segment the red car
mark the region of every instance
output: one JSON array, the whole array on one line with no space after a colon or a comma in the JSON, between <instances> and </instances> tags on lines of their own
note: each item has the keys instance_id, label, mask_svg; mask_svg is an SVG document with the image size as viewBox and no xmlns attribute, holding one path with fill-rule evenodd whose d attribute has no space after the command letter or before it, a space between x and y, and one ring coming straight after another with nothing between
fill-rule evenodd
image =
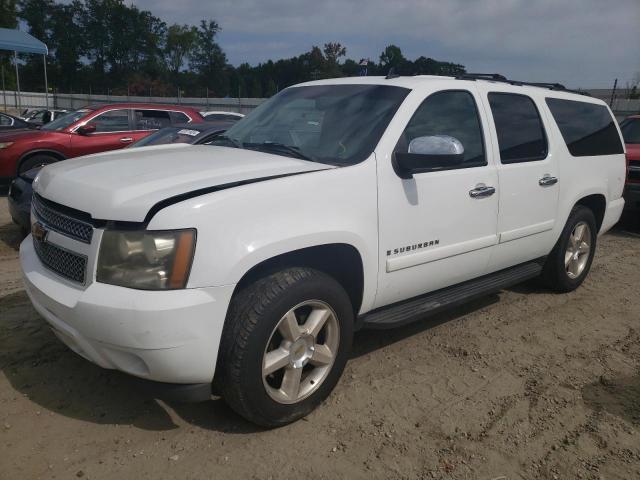
<instances>
[{"instance_id":1,"label":"red car","mask_svg":"<svg viewBox=\"0 0 640 480\"><path fill-rule=\"evenodd\" d=\"M621 129L626 147L626 154L628 169L627 177L624 195L626 204L625 206L626 210L640 212L640 115L629 117L622 122Z\"/></svg>"},{"instance_id":2,"label":"red car","mask_svg":"<svg viewBox=\"0 0 640 480\"><path fill-rule=\"evenodd\" d=\"M198 123L205 121L196 109L188 107L148 104L121 103L105 105L89 106L63 116L45 125L39 130L26 130L0 133L0 184L8 184L12 178L36 166L88 154L122 148L161 128L171 125L191 122Z\"/></svg>"}]
</instances>

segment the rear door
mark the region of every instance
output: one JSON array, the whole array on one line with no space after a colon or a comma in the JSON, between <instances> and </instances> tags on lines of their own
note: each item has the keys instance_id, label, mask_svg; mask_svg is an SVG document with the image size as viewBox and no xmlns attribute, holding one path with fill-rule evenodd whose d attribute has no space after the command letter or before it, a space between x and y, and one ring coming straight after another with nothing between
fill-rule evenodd
<instances>
[{"instance_id":1,"label":"rear door","mask_svg":"<svg viewBox=\"0 0 640 480\"><path fill-rule=\"evenodd\" d=\"M131 132L131 136L135 142L136 141L147 136L151 133L167 126L172 125L172 112L160 109L147 109L139 108L137 109L133 109L133 131Z\"/></svg>"},{"instance_id":2,"label":"rear door","mask_svg":"<svg viewBox=\"0 0 640 480\"><path fill-rule=\"evenodd\" d=\"M133 140L131 133L131 129L129 115L129 109L115 109L100 112L85 123L95 125L96 129L94 133L83 135L78 134L76 129L71 135L71 147L74 156L84 155L122 148L130 144Z\"/></svg>"},{"instance_id":3,"label":"rear door","mask_svg":"<svg viewBox=\"0 0 640 480\"><path fill-rule=\"evenodd\" d=\"M497 270L547 254L553 243L553 230L556 221L559 192L562 179L558 177L557 155L553 154L542 114L533 97L489 84L483 97L489 120L494 125L491 129L500 185L499 200L498 236L499 243L491 262L491 270Z\"/></svg>"}]
</instances>

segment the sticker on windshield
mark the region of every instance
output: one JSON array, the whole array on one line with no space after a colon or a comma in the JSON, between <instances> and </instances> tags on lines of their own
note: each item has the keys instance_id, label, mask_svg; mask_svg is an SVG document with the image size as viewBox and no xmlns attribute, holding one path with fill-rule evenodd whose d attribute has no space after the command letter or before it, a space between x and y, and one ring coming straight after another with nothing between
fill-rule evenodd
<instances>
[{"instance_id":1,"label":"sticker on windshield","mask_svg":"<svg viewBox=\"0 0 640 480\"><path fill-rule=\"evenodd\" d=\"M192 136L196 136L201 132L194 130L187 129L183 129L177 132L180 134Z\"/></svg>"}]
</instances>

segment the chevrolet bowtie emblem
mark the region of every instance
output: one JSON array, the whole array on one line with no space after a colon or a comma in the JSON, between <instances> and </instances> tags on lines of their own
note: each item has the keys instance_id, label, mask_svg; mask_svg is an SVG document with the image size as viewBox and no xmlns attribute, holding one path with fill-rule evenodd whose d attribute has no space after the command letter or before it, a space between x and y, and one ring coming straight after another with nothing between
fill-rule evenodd
<instances>
[{"instance_id":1,"label":"chevrolet bowtie emblem","mask_svg":"<svg viewBox=\"0 0 640 480\"><path fill-rule=\"evenodd\" d=\"M38 241L40 242L44 242L46 238L48 232L49 231L45 229L43 225L38 222L36 222L32 224L31 229L32 236Z\"/></svg>"}]
</instances>

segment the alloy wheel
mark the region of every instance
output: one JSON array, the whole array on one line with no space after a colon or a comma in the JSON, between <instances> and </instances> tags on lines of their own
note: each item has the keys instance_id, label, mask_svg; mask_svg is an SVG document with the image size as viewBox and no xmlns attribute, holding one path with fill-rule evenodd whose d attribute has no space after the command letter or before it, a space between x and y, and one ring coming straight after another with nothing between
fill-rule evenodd
<instances>
[{"instance_id":1,"label":"alloy wheel","mask_svg":"<svg viewBox=\"0 0 640 480\"><path fill-rule=\"evenodd\" d=\"M565 255L565 268L568 276L572 279L578 278L582 274L585 269L589 259L591 250L591 230L589 226L586 222L582 221L575 226L570 236Z\"/></svg>"},{"instance_id":2,"label":"alloy wheel","mask_svg":"<svg viewBox=\"0 0 640 480\"><path fill-rule=\"evenodd\" d=\"M301 303L290 309L278 322L270 337L264 352L262 364L262 377L267 394L278 403L287 404L297 403L315 392L322 384L330 372L337 354L340 338L340 329L336 314L328 304L318 300L310 300Z\"/></svg>"}]
</instances>

